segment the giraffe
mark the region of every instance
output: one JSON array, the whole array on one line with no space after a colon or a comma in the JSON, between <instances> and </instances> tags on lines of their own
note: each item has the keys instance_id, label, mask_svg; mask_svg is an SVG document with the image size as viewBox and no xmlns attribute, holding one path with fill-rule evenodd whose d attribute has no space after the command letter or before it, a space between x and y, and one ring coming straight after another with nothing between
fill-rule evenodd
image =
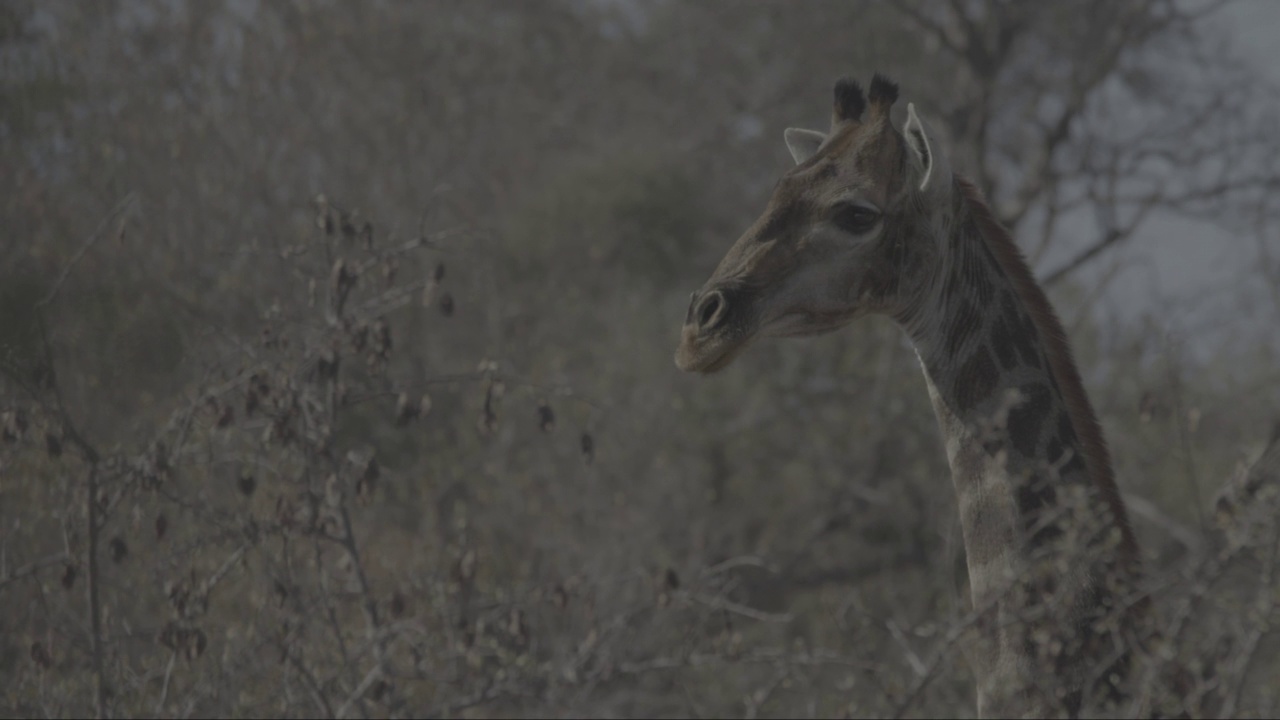
<instances>
[{"instance_id":1,"label":"giraffe","mask_svg":"<svg viewBox=\"0 0 1280 720\"><path fill-rule=\"evenodd\" d=\"M1136 630L1150 603L1137 589L1141 573L1138 548L1113 476L1107 446L1078 374L1062 326L1020 252L973 184L954 173L910 103L901 131L889 120L898 86L877 73L866 91L849 77L836 81L830 131L787 128L783 138L796 163L778 182L763 215L734 243L703 287L692 294L675 360L681 370L710 374L727 366L758 336L818 336L872 313L887 315L901 327L915 348L944 442L959 508L978 643L972 659L980 715L1041 717L1134 710L1130 665L1141 640Z\"/></svg>"}]
</instances>

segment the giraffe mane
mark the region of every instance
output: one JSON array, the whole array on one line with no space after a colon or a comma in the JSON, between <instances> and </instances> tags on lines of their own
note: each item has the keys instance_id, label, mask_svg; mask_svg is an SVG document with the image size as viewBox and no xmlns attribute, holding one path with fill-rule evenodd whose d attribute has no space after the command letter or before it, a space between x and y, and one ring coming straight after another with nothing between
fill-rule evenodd
<instances>
[{"instance_id":1,"label":"giraffe mane","mask_svg":"<svg viewBox=\"0 0 1280 720\"><path fill-rule=\"evenodd\" d=\"M1106 502L1121 533L1120 551L1126 559L1135 560L1138 554L1137 544L1115 479L1107 444L1078 372L1062 325L1043 290L1034 278L1021 251L1008 232L995 216L979 190L973 183L956 175L956 181L978 225L982 239L1028 309L1031 319L1044 341L1049 368L1062 394L1068 416L1080 443L1087 472Z\"/></svg>"}]
</instances>

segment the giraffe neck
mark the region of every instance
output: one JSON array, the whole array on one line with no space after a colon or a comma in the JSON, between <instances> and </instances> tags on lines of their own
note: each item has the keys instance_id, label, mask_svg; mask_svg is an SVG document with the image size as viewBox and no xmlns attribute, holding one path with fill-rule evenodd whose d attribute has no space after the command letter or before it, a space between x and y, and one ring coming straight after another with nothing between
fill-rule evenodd
<instances>
[{"instance_id":1,"label":"giraffe neck","mask_svg":"<svg viewBox=\"0 0 1280 720\"><path fill-rule=\"evenodd\" d=\"M942 264L922 305L899 321L909 333L921 360L946 449L958 500L974 608L992 610L979 626L986 642L977 663L981 712L1007 714L1075 712L1090 689L1087 675L1120 660L1107 655L1116 646L1094 631L1098 618L1114 616L1128 605L1137 571L1136 546L1112 478L1106 449L1056 318L1017 250L971 185L957 179ZM1035 692L1044 677L1055 677L1056 688ZM1063 640L1050 649L1042 639L1059 634ZM1054 672L1044 674L1045 661Z\"/></svg>"}]
</instances>

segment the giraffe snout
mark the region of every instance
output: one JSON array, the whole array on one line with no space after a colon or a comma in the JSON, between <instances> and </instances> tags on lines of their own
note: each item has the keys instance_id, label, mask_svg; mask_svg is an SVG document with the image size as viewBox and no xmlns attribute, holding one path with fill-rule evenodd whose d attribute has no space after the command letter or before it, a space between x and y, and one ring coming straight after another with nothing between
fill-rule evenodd
<instances>
[{"instance_id":1,"label":"giraffe snout","mask_svg":"<svg viewBox=\"0 0 1280 720\"><path fill-rule=\"evenodd\" d=\"M750 324L750 306L736 288L722 286L714 288L706 288L692 294L681 333L681 341L676 354L676 364L683 370L704 373L714 372L728 365L746 346L753 334Z\"/></svg>"}]
</instances>

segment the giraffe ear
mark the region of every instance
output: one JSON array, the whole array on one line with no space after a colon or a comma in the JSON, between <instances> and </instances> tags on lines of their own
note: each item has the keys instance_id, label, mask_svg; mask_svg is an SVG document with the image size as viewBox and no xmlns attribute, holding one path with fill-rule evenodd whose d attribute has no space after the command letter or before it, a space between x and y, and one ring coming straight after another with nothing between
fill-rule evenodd
<instances>
[{"instance_id":1,"label":"giraffe ear","mask_svg":"<svg viewBox=\"0 0 1280 720\"><path fill-rule=\"evenodd\" d=\"M796 128L787 128L784 132L784 140L796 164L800 164L815 154L820 146L827 140L827 135L818 131Z\"/></svg>"},{"instance_id":2,"label":"giraffe ear","mask_svg":"<svg viewBox=\"0 0 1280 720\"><path fill-rule=\"evenodd\" d=\"M911 152L912 158L920 176L919 187L921 191L927 190L934 175L935 156L932 151L924 125L919 118L912 103L908 103L908 117L903 129L903 135L907 145Z\"/></svg>"}]
</instances>

